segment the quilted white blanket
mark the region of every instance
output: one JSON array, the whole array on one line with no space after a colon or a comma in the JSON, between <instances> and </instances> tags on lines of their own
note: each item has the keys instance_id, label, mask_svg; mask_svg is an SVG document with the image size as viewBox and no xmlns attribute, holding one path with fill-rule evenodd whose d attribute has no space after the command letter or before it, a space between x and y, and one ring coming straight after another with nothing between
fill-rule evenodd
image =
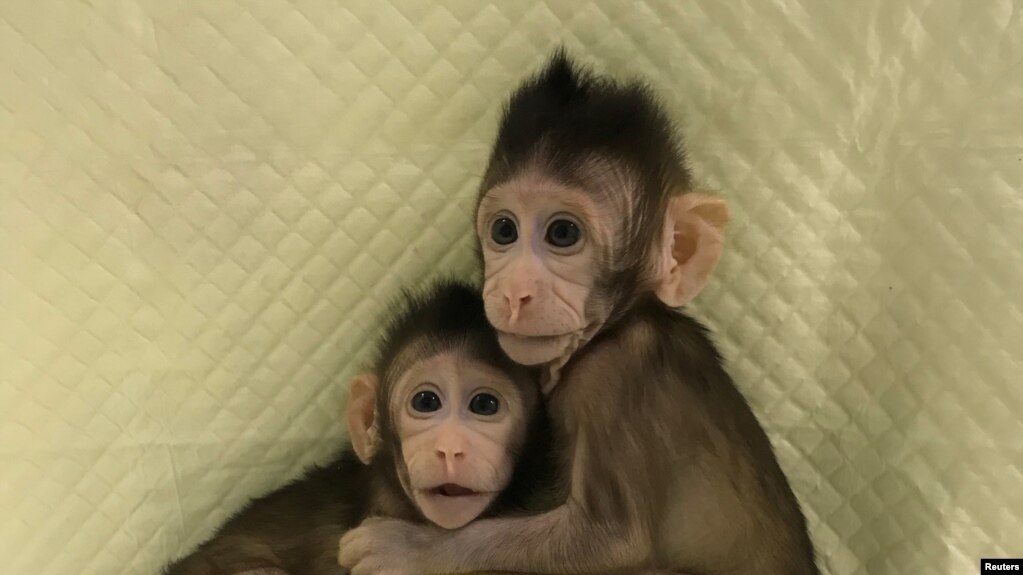
<instances>
[{"instance_id":1,"label":"quilted white blanket","mask_svg":"<svg viewBox=\"0 0 1023 575\"><path fill-rule=\"evenodd\" d=\"M363 360L381 308L401 288L440 275L474 273L469 213L503 97L559 43L605 72L649 79L683 123L698 179L735 207L726 256L693 312L714 327L733 374L767 428L808 514L825 569L835 574L975 574L981 556L1023 556L1023 11L1014 0L955 1L577 1L277 0L268 2L4 0L0 8L0 569L15 575L149 573L204 538L247 498L280 484L339 446L347 381Z\"/></svg>"}]
</instances>

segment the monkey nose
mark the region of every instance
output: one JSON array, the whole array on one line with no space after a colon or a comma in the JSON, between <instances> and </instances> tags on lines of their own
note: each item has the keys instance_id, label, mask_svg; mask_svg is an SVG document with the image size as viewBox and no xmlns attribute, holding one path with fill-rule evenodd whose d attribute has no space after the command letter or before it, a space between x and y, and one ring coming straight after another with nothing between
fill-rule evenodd
<instances>
[{"instance_id":1,"label":"monkey nose","mask_svg":"<svg viewBox=\"0 0 1023 575\"><path fill-rule=\"evenodd\" d=\"M456 468L464 458L465 455L463 450L459 448L438 448L436 452L445 469L446 473L448 477L454 477L457 475Z\"/></svg>"},{"instance_id":2,"label":"monkey nose","mask_svg":"<svg viewBox=\"0 0 1023 575\"><path fill-rule=\"evenodd\" d=\"M518 318L521 308L527 304L532 298L530 294L518 295L506 294L505 296L508 302L509 310L509 321L511 324L515 324Z\"/></svg>"},{"instance_id":3,"label":"monkey nose","mask_svg":"<svg viewBox=\"0 0 1023 575\"><path fill-rule=\"evenodd\" d=\"M466 430L458 428L458 424L451 424L445 426L436 439L435 450L437 457L441 459L451 460L462 459L465 455L465 439L463 435Z\"/></svg>"},{"instance_id":4,"label":"monkey nose","mask_svg":"<svg viewBox=\"0 0 1023 575\"><path fill-rule=\"evenodd\" d=\"M441 446L436 449L436 453L439 458L447 460L457 460L465 457L464 450L459 446Z\"/></svg>"}]
</instances>

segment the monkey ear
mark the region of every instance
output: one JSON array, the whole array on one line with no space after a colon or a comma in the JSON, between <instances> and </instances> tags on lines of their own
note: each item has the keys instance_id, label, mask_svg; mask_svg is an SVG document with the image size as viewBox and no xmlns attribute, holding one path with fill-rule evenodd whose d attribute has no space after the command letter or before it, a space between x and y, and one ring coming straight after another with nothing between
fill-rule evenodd
<instances>
[{"instance_id":1,"label":"monkey ear","mask_svg":"<svg viewBox=\"0 0 1023 575\"><path fill-rule=\"evenodd\" d=\"M685 193L670 200L665 219L663 238L659 260L656 266L657 284L656 293L663 302L672 307L679 307L691 301L705 286L722 253L725 227L730 217L728 204L722 199L696 193Z\"/></svg>"},{"instance_id":2,"label":"monkey ear","mask_svg":"<svg viewBox=\"0 0 1023 575\"><path fill-rule=\"evenodd\" d=\"M372 373L364 373L354 377L351 385L346 415L348 432L354 450L361 461L367 464L371 461L379 445L379 436L376 406L376 398L379 384L377 376Z\"/></svg>"}]
</instances>

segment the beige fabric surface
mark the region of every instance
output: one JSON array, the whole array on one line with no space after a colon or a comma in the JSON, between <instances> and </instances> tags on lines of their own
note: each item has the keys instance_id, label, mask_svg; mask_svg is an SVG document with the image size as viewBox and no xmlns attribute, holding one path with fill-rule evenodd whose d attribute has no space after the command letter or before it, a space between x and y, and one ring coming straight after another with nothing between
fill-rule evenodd
<instances>
[{"instance_id":1,"label":"beige fabric surface","mask_svg":"<svg viewBox=\"0 0 1023 575\"><path fill-rule=\"evenodd\" d=\"M402 287L474 269L469 213L503 97L560 42L602 71L648 78L683 124L699 182L733 202L734 218L723 263L692 311L715 329L736 380L765 424L807 513L826 572L840 574L975 573L979 556L1023 556L1023 23L1018 2L799 1L488 2L408 0L140 1L6 0L0 4L0 542L1 572L14 574L147 573L202 540L240 504L326 457L340 443L347 382L363 360L384 304Z\"/></svg>"}]
</instances>

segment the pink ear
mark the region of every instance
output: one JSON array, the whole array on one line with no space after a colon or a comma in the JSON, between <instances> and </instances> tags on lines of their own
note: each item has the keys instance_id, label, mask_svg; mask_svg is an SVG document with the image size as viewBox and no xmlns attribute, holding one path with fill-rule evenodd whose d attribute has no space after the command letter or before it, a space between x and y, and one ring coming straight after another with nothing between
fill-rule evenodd
<instances>
[{"instance_id":1,"label":"pink ear","mask_svg":"<svg viewBox=\"0 0 1023 575\"><path fill-rule=\"evenodd\" d=\"M727 203L722 199L695 193L687 193L671 199L665 217L664 239L657 268L659 277L656 293L663 302L672 307L679 307L691 301L705 286L722 253L725 227L730 217Z\"/></svg>"},{"instance_id":2,"label":"pink ear","mask_svg":"<svg viewBox=\"0 0 1023 575\"><path fill-rule=\"evenodd\" d=\"M378 389L378 379L374 373L366 373L355 376L351 385L346 415L348 432L353 448L360 460L364 463L369 463L377 450L379 439L376 408L376 397Z\"/></svg>"}]
</instances>

